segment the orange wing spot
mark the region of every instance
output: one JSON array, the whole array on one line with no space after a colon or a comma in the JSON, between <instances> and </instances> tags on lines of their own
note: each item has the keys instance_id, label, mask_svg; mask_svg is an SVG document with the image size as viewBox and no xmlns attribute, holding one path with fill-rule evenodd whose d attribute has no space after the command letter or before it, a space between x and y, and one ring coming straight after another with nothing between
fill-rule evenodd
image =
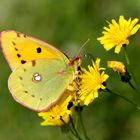
<instances>
[{"instance_id":1,"label":"orange wing spot","mask_svg":"<svg viewBox=\"0 0 140 140\"><path fill-rule=\"evenodd\" d=\"M34 98L36 96L34 95L30 95Z\"/></svg>"},{"instance_id":2,"label":"orange wing spot","mask_svg":"<svg viewBox=\"0 0 140 140\"><path fill-rule=\"evenodd\" d=\"M27 37L25 33L24 35L22 36L26 38Z\"/></svg>"},{"instance_id":3,"label":"orange wing spot","mask_svg":"<svg viewBox=\"0 0 140 140\"><path fill-rule=\"evenodd\" d=\"M32 63L33 68L36 64L36 61L34 59L32 62Z\"/></svg>"},{"instance_id":4,"label":"orange wing spot","mask_svg":"<svg viewBox=\"0 0 140 140\"><path fill-rule=\"evenodd\" d=\"M20 33L17 33L17 37L20 37Z\"/></svg>"},{"instance_id":5,"label":"orange wing spot","mask_svg":"<svg viewBox=\"0 0 140 140\"><path fill-rule=\"evenodd\" d=\"M19 49L15 48L14 47L15 51L19 51L17 50Z\"/></svg>"},{"instance_id":6,"label":"orange wing spot","mask_svg":"<svg viewBox=\"0 0 140 140\"><path fill-rule=\"evenodd\" d=\"M17 44L14 42L11 43L15 46Z\"/></svg>"},{"instance_id":7,"label":"orange wing spot","mask_svg":"<svg viewBox=\"0 0 140 140\"><path fill-rule=\"evenodd\" d=\"M20 80L24 80L23 79L20 75L19 78Z\"/></svg>"},{"instance_id":8,"label":"orange wing spot","mask_svg":"<svg viewBox=\"0 0 140 140\"><path fill-rule=\"evenodd\" d=\"M59 72L58 70L58 74L62 76L63 76L65 71L64 70L60 70Z\"/></svg>"},{"instance_id":9,"label":"orange wing spot","mask_svg":"<svg viewBox=\"0 0 140 140\"><path fill-rule=\"evenodd\" d=\"M24 91L24 93L28 93L28 91Z\"/></svg>"}]
</instances>

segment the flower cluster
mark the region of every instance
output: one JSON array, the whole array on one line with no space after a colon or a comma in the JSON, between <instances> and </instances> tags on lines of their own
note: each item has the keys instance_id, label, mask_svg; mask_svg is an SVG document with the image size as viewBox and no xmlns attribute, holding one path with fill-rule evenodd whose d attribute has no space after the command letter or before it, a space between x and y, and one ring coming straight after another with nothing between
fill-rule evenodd
<instances>
[{"instance_id":1,"label":"flower cluster","mask_svg":"<svg viewBox=\"0 0 140 140\"><path fill-rule=\"evenodd\" d=\"M45 121L40 124L44 126L46 125L50 125L61 126L68 123L69 121L69 116L72 115L72 110L70 104L72 99L72 95L73 93L67 90L66 90L64 94L61 97L57 103L58 104L54 104L53 107L52 105L50 109L44 112L40 112L38 115L42 117L43 117L44 120Z\"/></svg>"},{"instance_id":2,"label":"flower cluster","mask_svg":"<svg viewBox=\"0 0 140 140\"><path fill-rule=\"evenodd\" d=\"M81 67L80 71L78 75L74 81L69 85L63 95L57 103L52 106L49 110L42 112L39 113L39 116L43 117L44 121L41 125L49 126L47 125L61 126L69 123L70 119L73 115L76 107L81 106L79 107L87 106L91 103L97 98L99 93L101 90L105 90L113 92L107 88L105 83L109 77L109 75L105 73L105 68L100 67L100 59L98 58L94 61L92 61L92 65L88 65L88 68ZM125 16L120 16L119 18L119 22L115 21L117 20L112 19L111 23L109 22L108 21L109 27L104 27L103 36L96 39L103 45L103 46L107 51L115 47L115 53L120 53L122 47L127 47L125 46L129 44L129 37L135 34L140 28L140 24L137 24L138 20L137 18L133 19L133 21L130 17L127 21L124 17ZM107 63L107 67L112 69L116 72L121 76L121 80L130 84L130 86L134 88L130 81L131 80L131 76L128 71L126 67L123 62L117 61L108 61ZM126 55L126 59L128 60L128 58ZM129 101L128 99L125 100ZM121 97L120 94L119 97ZM124 96L123 99L125 99Z\"/></svg>"},{"instance_id":3,"label":"flower cluster","mask_svg":"<svg viewBox=\"0 0 140 140\"><path fill-rule=\"evenodd\" d=\"M80 73L76 79L70 85L64 93L63 95L57 103L58 104L53 105L50 109L44 112L40 112L39 115L39 116L43 117L44 121L44 122L40 124L45 125L50 125L61 126L68 123L70 119L70 116L72 116L74 110L74 106L79 106L77 105L83 106L87 105L93 101L94 99L98 97L98 91L101 89L105 89L104 83L108 78L109 76L102 70L106 70L104 68L100 68L100 60L98 57L95 62L93 60L92 62L92 66L89 65L87 70L84 68L82 68Z\"/></svg>"},{"instance_id":4,"label":"flower cluster","mask_svg":"<svg viewBox=\"0 0 140 140\"><path fill-rule=\"evenodd\" d=\"M100 60L98 57L95 62L93 60L92 62L92 66L89 65L87 70L84 68L82 68L82 73L79 77L81 78L80 85L80 89L77 94L78 94L77 100L79 101L80 105L87 105L93 101L94 99L98 97L98 91L101 89L105 89L104 82L106 82L106 80L107 80L109 76L106 74L105 74L104 70L105 70L104 68L100 68Z\"/></svg>"}]
</instances>

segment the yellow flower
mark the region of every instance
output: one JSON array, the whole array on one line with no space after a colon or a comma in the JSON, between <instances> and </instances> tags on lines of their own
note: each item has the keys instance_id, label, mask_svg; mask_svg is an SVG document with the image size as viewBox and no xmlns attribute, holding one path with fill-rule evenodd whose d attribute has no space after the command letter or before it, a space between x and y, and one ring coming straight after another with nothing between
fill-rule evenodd
<instances>
[{"instance_id":1,"label":"yellow flower","mask_svg":"<svg viewBox=\"0 0 140 140\"><path fill-rule=\"evenodd\" d=\"M107 80L109 76L102 71L100 70L104 70L104 68L100 68L100 60L98 57L95 62L96 63L92 62L92 64L93 66L88 65L88 70L87 70L83 68L82 69L83 73L80 76L81 79L80 84L79 91L74 94L76 94L75 97L75 101L74 99L75 103L74 104L78 103L79 104L82 106L84 105L88 105L90 103L96 98L98 97L98 90L101 89L105 89L105 87L103 83Z\"/></svg>"},{"instance_id":2,"label":"yellow flower","mask_svg":"<svg viewBox=\"0 0 140 140\"><path fill-rule=\"evenodd\" d=\"M113 19L112 18L112 23L109 23L109 27L104 27L103 35L102 37L97 38L107 51L113 48L114 46L115 48L115 53L119 53L121 49L124 46L122 45L127 45L129 44L129 40L128 39L130 36L135 34L140 28L140 24L135 25L138 21L138 19L136 18L133 20L132 21L130 17L128 21L123 17L125 16L120 16L119 21L119 23L118 23Z\"/></svg>"},{"instance_id":3,"label":"yellow flower","mask_svg":"<svg viewBox=\"0 0 140 140\"><path fill-rule=\"evenodd\" d=\"M44 120L45 121L41 123L41 125L46 126L50 125L57 126L61 126L69 122L70 118L69 117L70 114L72 117L72 107L71 109L72 105L71 103L72 95L73 93L67 90L66 91L57 103L55 104L48 110L47 111L38 113L38 115L42 117Z\"/></svg>"},{"instance_id":4,"label":"yellow flower","mask_svg":"<svg viewBox=\"0 0 140 140\"><path fill-rule=\"evenodd\" d=\"M108 67L113 69L114 71L119 73L120 74L124 74L126 72L126 68L124 64L122 62L116 61L108 61L107 64Z\"/></svg>"}]
</instances>

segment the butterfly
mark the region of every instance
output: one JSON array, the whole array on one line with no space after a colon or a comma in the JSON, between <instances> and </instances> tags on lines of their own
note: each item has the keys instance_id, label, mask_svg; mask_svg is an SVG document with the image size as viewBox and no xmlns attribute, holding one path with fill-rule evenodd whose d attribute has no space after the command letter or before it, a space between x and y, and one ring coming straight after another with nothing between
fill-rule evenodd
<instances>
[{"instance_id":1,"label":"butterfly","mask_svg":"<svg viewBox=\"0 0 140 140\"><path fill-rule=\"evenodd\" d=\"M54 104L63 96L64 92L72 81L74 80L77 75L77 70L81 62L81 57L76 57L71 60L63 53L51 45L47 43L42 41L26 35L22 33L10 30L0 32L0 39L2 51L4 55L6 60L12 71L11 75L9 76L8 83L8 87L13 97L17 102L30 109L34 110L38 112L44 111L50 108Z\"/></svg>"}]
</instances>

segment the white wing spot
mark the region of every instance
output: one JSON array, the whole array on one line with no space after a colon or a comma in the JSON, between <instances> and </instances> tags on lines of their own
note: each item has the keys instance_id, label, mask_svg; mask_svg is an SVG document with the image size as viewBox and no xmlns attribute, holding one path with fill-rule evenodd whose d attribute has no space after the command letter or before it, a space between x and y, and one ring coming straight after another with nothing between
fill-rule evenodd
<instances>
[{"instance_id":1,"label":"white wing spot","mask_svg":"<svg viewBox=\"0 0 140 140\"><path fill-rule=\"evenodd\" d=\"M33 82L40 82L42 79L41 75L37 73L36 72L33 76Z\"/></svg>"}]
</instances>

